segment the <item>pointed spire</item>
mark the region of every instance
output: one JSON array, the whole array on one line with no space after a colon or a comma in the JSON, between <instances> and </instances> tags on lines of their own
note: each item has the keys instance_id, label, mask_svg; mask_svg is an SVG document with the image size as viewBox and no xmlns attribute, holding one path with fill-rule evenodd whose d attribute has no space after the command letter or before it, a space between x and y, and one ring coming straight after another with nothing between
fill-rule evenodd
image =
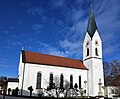
<instances>
[{"instance_id":1,"label":"pointed spire","mask_svg":"<svg viewBox=\"0 0 120 99\"><path fill-rule=\"evenodd\" d=\"M95 20L93 11L92 6L92 1L90 0L90 13L89 20L88 24L87 31L91 38L92 38L94 34L97 29L97 26Z\"/></svg>"}]
</instances>

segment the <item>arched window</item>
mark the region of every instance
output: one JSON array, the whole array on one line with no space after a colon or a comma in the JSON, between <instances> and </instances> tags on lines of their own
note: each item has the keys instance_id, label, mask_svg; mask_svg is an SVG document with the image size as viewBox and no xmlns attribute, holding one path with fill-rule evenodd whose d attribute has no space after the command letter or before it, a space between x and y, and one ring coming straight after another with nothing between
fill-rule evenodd
<instances>
[{"instance_id":1,"label":"arched window","mask_svg":"<svg viewBox=\"0 0 120 99\"><path fill-rule=\"evenodd\" d=\"M73 86L73 75L70 75L70 87L72 90Z\"/></svg>"},{"instance_id":2,"label":"arched window","mask_svg":"<svg viewBox=\"0 0 120 99\"><path fill-rule=\"evenodd\" d=\"M54 74L50 73L49 82L49 86L51 90L53 87L53 75Z\"/></svg>"},{"instance_id":3,"label":"arched window","mask_svg":"<svg viewBox=\"0 0 120 99\"><path fill-rule=\"evenodd\" d=\"M81 76L79 76L79 89L81 89Z\"/></svg>"},{"instance_id":4,"label":"arched window","mask_svg":"<svg viewBox=\"0 0 120 99\"><path fill-rule=\"evenodd\" d=\"M38 72L37 75L37 80L36 89L40 89L41 87L41 79L42 75L41 72Z\"/></svg>"},{"instance_id":5,"label":"arched window","mask_svg":"<svg viewBox=\"0 0 120 99\"><path fill-rule=\"evenodd\" d=\"M62 73L60 76L60 89L64 89L63 88L64 77Z\"/></svg>"},{"instance_id":6,"label":"arched window","mask_svg":"<svg viewBox=\"0 0 120 99\"><path fill-rule=\"evenodd\" d=\"M89 56L89 48L87 48L87 55L85 56Z\"/></svg>"},{"instance_id":7,"label":"arched window","mask_svg":"<svg viewBox=\"0 0 120 99\"><path fill-rule=\"evenodd\" d=\"M95 53L97 57L98 55L98 50L99 49L95 48Z\"/></svg>"}]
</instances>

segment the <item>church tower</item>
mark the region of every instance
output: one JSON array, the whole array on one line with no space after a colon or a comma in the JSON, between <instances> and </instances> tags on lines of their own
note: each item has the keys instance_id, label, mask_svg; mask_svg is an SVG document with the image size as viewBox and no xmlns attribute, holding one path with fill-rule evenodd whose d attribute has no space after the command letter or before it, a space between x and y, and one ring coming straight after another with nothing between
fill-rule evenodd
<instances>
[{"instance_id":1,"label":"church tower","mask_svg":"<svg viewBox=\"0 0 120 99\"><path fill-rule=\"evenodd\" d=\"M102 54L102 43L99 33L96 23L92 7L92 3L91 5L90 9L90 13L88 25L86 33L83 44L83 61L85 66L89 69L88 72L88 82L87 80L88 86L88 94L89 96L93 96L104 95L104 90L102 86L104 86L104 78L103 69Z\"/></svg>"}]
</instances>

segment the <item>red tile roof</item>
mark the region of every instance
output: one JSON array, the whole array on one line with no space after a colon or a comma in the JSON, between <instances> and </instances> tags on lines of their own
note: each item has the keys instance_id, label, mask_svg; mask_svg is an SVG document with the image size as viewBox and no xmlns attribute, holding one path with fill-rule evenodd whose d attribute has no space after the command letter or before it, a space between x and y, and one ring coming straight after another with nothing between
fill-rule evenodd
<instances>
[{"instance_id":1,"label":"red tile roof","mask_svg":"<svg viewBox=\"0 0 120 99\"><path fill-rule=\"evenodd\" d=\"M46 65L57 66L64 67L73 68L80 69L89 70L84 66L82 61L69 58L60 57L51 55L44 54L33 52L31 52L23 50L22 53L22 62L25 63L41 64Z\"/></svg>"},{"instance_id":2,"label":"red tile roof","mask_svg":"<svg viewBox=\"0 0 120 99\"><path fill-rule=\"evenodd\" d=\"M108 85L109 86L120 86L120 75L119 75L111 81Z\"/></svg>"}]
</instances>

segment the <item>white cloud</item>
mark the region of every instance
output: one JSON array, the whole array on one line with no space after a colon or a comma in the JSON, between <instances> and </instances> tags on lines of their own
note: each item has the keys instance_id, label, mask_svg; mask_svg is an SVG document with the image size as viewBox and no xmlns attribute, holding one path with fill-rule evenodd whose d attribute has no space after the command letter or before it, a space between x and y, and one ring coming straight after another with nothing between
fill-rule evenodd
<instances>
[{"instance_id":1,"label":"white cloud","mask_svg":"<svg viewBox=\"0 0 120 99\"><path fill-rule=\"evenodd\" d=\"M99 31L100 31L100 34L102 38L103 44L103 54L104 52L103 56L110 55L111 53L111 55L117 51L118 51L119 47L117 43L118 42L119 42L120 37L116 35L119 35L119 32L118 31L120 27L120 21L118 17L118 15L120 12L120 6L116 6L117 3L120 3L118 0L110 0L108 4L108 1L105 0L101 3L97 3L96 1L95 11L94 10L96 17L96 19Z\"/></svg>"},{"instance_id":2,"label":"white cloud","mask_svg":"<svg viewBox=\"0 0 120 99\"><path fill-rule=\"evenodd\" d=\"M117 51L115 50L119 51L118 48L120 48L120 44L117 44L113 45L113 43L111 47L111 45L109 45L106 47L104 47L104 52L103 50L104 56L106 55L109 55L115 52Z\"/></svg>"},{"instance_id":3,"label":"white cloud","mask_svg":"<svg viewBox=\"0 0 120 99\"><path fill-rule=\"evenodd\" d=\"M59 48L46 43L40 41L35 39L28 39L30 40L26 40L24 43L24 47L23 45L24 49L25 50L26 50L38 52L42 53L47 54L58 56L67 57L69 53L68 51L63 51L59 49Z\"/></svg>"},{"instance_id":4,"label":"white cloud","mask_svg":"<svg viewBox=\"0 0 120 99\"><path fill-rule=\"evenodd\" d=\"M47 52L45 53L57 56L67 57L67 54L70 52L65 52L61 51L56 48L52 47L48 47L46 50Z\"/></svg>"},{"instance_id":5,"label":"white cloud","mask_svg":"<svg viewBox=\"0 0 120 99\"><path fill-rule=\"evenodd\" d=\"M0 63L0 67L5 68L9 67L9 65L4 63Z\"/></svg>"},{"instance_id":6,"label":"white cloud","mask_svg":"<svg viewBox=\"0 0 120 99\"><path fill-rule=\"evenodd\" d=\"M9 34L9 32L5 30L5 31L2 32L5 34Z\"/></svg>"},{"instance_id":7,"label":"white cloud","mask_svg":"<svg viewBox=\"0 0 120 99\"><path fill-rule=\"evenodd\" d=\"M64 19L62 20L58 19L54 19L54 15L53 18L53 20L48 18L45 15L43 18L43 23L44 21L45 20L50 21L50 24L54 25L55 28L53 28L54 32L59 36L61 36L57 43L59 43L57 47L54 47L49 44L43 43L43 42L39 45L43 47L39 50L47 53L65 56L69 56L68 57L73 55L74 58L83 56L82 55L82 45L83 41L86 31L88 20L89 14L87 13L91 11L88 10L90 10L88 4L89 1L87 0L76 0L73 4L69 5L69 1L65 0L51 0L52 2L51 8L55 9L57 8L61 9L62 16ZM120 8L119 6L115 6L116 2L118 5L120 2L120 1L116 0L109 0L109 4L107 0L103 0L101 1L97 0L93 2L94 13L98 29L102 38L103 44L103 49L104 55L112 54L113 53L118 50L119 47L116 43L120 37L115 35L119 35L120 21L118 15L120 12ZM43 13L41 8L39 7L33 7L29 8L28 12L33 15L39 15ZM39 33L42 31L40 30L44 27L40 24L37 24L33 26L33 30ZM113 45L117 45L115 46L113 48ZM87 1L87 5L86 3ZM61 50L62 48L62 52Z\"/></svg>"},{"instance_id":8,"label":"white cloud","mask_svg":"<svg viewBox=\"0 0 120 99\"><path fill-rule=\"evenodd\" d=\"M103 48L104 56L110 54L114 53L114 52L118 51L118 50L120 46L115 42L119 42L120 37L115 35L119 35L120 21L118 15L120 11L120 7L119 6L115 6L116 2L120 3L120 2L116 1L109 0L111 1L110 2L109 4L108 1L103 1L101 2L95 1L93 6L94 10L94 13L97 25L100 32L100 34L102 37L103 44ZM77 7L75 8L71 8L71 9L66 6L65 10L63 11L63 15L64 15L68 23L69 21L74 24L73 25L69 27L68 26L68 31L65 35L64 33L64 39L59 41L60 43L60 47L64 48L66 50L70 50L70 52L72 55L76 53L81 54L82 54L82 51L76 50L77 48L81 50L82 50L82 47L80 42L83 42L84 36L86 32L88 20L89 14L85 14L87 13L85 9L81 8L77 9ZM88 7L87 10L89 10L90 9ZM87 11L89 12L91 11ZM114 45L116 46L113 46Z\"/></svg>"},{"instance_id":9,"label":"white cloud","mask_svg":"<svg viewBox=\"0 0 120 99\"><path fill-rule=\"evenodd\" d=\"M43 10L40 6L38 7L32 7L28 9L28 13L34 15L32 16L42 15Z\"/></svg>"},{"instance_id":10,"label":"white cloud","mask_svg":"<svg viewBox=\"0 0 120 99\"><path fill-rule=\"evenodd\" d=\"M71 50L79 46L80 46L79 42L75 42L69 41L66 39L67 40L60 41L60 46L63 48Z\"/></svg>"},{"instance_id":11,"label":"white cloud","mask_svg":"<svg viewBox=\"0 0 120 99\"><path fill-rule=\"evenodd\" d=\"M4 68L9 67L8 63L7 65L8 61L7 59L0 59L0 67L4 67L2 68L6 67Z\"/></svg>"},{"instance_id":12,"label":"white cloud","mask_svg":"<svg viewBox=\"0 0 120 99\"><path fill-rule=\"evenodd\" d=\"M82 42L80 40L75 42L70 41L66 39L62 41L60 41L60 46L65 49L65 52L69 52L68 56L70 57L75 56L73 57L79 59L82 58Z\"/></svg>"},{"instance_id":13,"label":"white cloud","mask_svg":"<svg viewBox=\"0 0 120 99\"><path fill-rule=\"evenodd\" d=\"M36 25L32 25L34 26L32 27L36 34L37 32L37 34L41 33L43 26L42 24L34 24Z\"/></svg>"},{"instance_id":14,"label":"white cloud","mask_svg":"<svg viewBox=\"0 0 120 99\"><path fill-rule=\"evenodd\" d=\"M8 40L7 41L7 46L4 46L4 48L10 49L18 47L22 47L22 42L20 41Z\"/></svg>"},{"instance_id":15,"label":"white cloud","mask_svg":"<svg viewBox=\"0 0 120 99\"><path fill-rule=\"evenodd\" d=\"M52 4L51 8L52 6L52 9L58 7L64 7L65 5L65 1L67 0L51 0Z\"/></svg>"},{"instance_id":16,"label":"white cloud","mask_svg":"<svg viewBox=\"0 0 120 99\"><path fill-rule=\"evenodd\" d=\"M13 26L9 26L9 29L13 30L15 27Z\"/></svg>"},{"instance_id":17,"label":"white cloud","mask_svg":"<svg viewBox=\"0 0 120 99\"><path fill-rule=\"evenodd\" d=\"M27 13L33 15L34 16L38 16L42 15L43 11L42 7L41 6L41 5L38 6L34 5L34 3L28 0L25 0L21 2L21 5L25 8L27 8Z\"/></svg>"},{"instance_id":18,"label":"white cloud","mask_svg":"<svg viewBox=\"0 0 120 99\"><path fill-rule=\"evenodd\" d=\"M44 53L47 54L58 56L67 57L67 55L70 53L68 52L61 51L56 47L54 47L46 43L41 42L40 40L39 42L40 46L39 51Z\"/></svg>"}]
</instances>

